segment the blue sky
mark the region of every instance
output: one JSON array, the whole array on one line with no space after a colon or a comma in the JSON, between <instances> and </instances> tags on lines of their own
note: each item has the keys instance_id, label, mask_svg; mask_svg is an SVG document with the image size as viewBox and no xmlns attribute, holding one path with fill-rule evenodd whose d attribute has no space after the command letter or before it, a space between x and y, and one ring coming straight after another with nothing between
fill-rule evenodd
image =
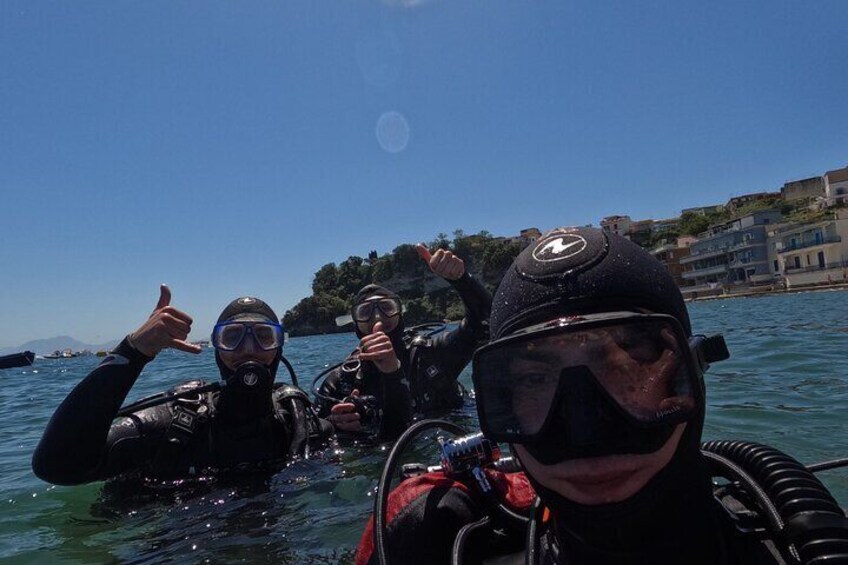
<instances>
[{"instance_id":1,"label":"blue sky","mask_svg":"<svg viewBox=\"0 0 848 565\"><path fill-rule=\"evenodd\" d=\"M0 4L0 235L0 348L64 333L94 344L120 337L140 325L156 302L159 282L171 284L175 304L196 318L192 338L204 338L221 308L234 297L253 293L271 304L281 314L309 292L313 272L321 265L462 229L512 235L522 228L594 223L612 213L641 218L674 216L684 207L723 202L731 195L779 188L785 181L813 176L848 164L847 2L764 1L524 2L488 0L265 2L40 2L5 0Z\"/></svg>"}]
</instances>

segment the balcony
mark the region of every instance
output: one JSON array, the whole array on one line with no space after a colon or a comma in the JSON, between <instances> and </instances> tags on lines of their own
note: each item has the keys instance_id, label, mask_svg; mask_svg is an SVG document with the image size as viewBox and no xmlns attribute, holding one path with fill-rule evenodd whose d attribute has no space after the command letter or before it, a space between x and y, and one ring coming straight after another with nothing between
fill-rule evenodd
<instances>
[{"instance_id":1,"label":"balcony","mask_svg":"<svg viewBox=\"0 0 848 565\"><path fill-rule=\"evenodd\" d=\"M692 253L687 257L680 260L680 264L687 264L700 259L705 259L722 255L727 253L733 246L727 246L716 250L705 251L698 253Z\"/></svg>"},{"instance_id":2,"label":"balcony","mask_svg":"<svg viewBox=\"0 0 848 565\"><path fill-rule=\"evenodd\" d=\"M728 268L727 264L716 265L718 266L707 267L702 269L698 269L682 273L683 278L688 279L705 276L722 274L727 272Z\"/></svg>"},{"instance_id":3,"label":"balcony","mask_svg":"<svg viewBox=\"0 0 848 565\"><path fill-rule=\"evenodd\" d=\"M745 260L733 259L728 263L729 267L734 268L742 268L754 266L760 264L768 264L768 260L762 259L749 259Z\"/></svg>"},{"instance_id":4,"label":"balcony","mask_svg":"<svg viewBox=\"0 0 848 565\"><path fill-rule=\"evenodd\" d=\"M848 261L836 261L838 262L827 263L823 266L815 265L804 267L788 267L784 270L786 275L818 271L834 269L839 269L848 268Z\"/></svg>"},{"instance_id":5,"label":"balcony","mask_svg":"<svg viewBox=\"0 0 848 565\"><path fill-rule=\"evenodd\" d=\"M840 243L842 240L841 236L836 235L817 240L797 242L793 245L791 244L776 252L779 254L795 251L807 248L836 243Z\"/></svg>"}]
</instances>

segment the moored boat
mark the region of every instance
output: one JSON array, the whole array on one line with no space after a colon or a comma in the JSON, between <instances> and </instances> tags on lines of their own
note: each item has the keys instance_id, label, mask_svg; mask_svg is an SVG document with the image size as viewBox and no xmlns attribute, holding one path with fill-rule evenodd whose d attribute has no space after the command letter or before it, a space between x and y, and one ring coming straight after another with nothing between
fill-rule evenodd
<instances>
[{"instance_id":1,"label":"moored boat","mask_svg":"<svg viewBox=\"0 0 848 565\"><path fill-rule=\"evenodd\" d=\"M22 352L4 356L0 356L0 369L11 368L32 365L35 357L35 353L29 351Z\"/></svg>"}]
</instances>

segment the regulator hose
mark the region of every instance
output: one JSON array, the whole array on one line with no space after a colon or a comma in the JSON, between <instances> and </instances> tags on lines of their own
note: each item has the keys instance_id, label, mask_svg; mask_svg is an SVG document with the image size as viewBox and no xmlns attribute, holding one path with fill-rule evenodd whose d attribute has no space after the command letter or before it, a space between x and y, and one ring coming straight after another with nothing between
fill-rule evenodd
<instances>
[{"instance_id":1,"label":"regulator hose","mask_svg":"<svg viewBox=\"0 0 848 565\"><path fill-rule=\"evenodd\" d=\"M484 516L484 517L474 522L464 525L459 531L453 545L451 560L452 565L461 565L463 556L465 552L465 547L467 539L475 530L489 526L491 522L491 518L488 516Z\"/></svg>"},{"instance_id":2,"label":"regulator hose","mask_svg":"<svg viewBox=\"0 0 848 565\"><path fill-rule=\"evenodd\" d=\"M793 458L772 447L750 442L725 440L702 443L702 450L728 460L757 483L770 501L762 509L769 515L767 519L777 540L784 542L789 548L790 554L804 565L821 565L835 563L848 563L848 519L836 500L810 470ZM718 467L719 473L735 480L740 480L736 473L718 459L707 456L714 468ZM776 509L781 522L775 522L771 509Z\"/></svg>"},{"instance_id":3,"label":"regulator hose","mask_svg":"<svg viewBox=\"0 0 848 565\"><path fill-rule=\"evenodd\" d=\"M380 565L388 565L385 540L386 532L386 516L392 477L395 476L399 456L405 449L407 445L421 433L429 429L443 429L457 435L465 435L465 430L459 426L443 420L423 420L412 425L400 436L392 448L388 456L381 475L375 499L375 507L374 511L375 521L375 547Z\"/></svg>"}]
</instances>

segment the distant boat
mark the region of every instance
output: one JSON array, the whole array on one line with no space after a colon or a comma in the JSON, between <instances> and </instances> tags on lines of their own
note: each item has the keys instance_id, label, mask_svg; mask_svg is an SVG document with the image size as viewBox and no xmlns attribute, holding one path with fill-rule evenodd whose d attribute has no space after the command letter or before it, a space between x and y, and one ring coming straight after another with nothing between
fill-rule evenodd
<instances>
[{"instance_id":1,"label":"distant boat","mask_svg":"<svg viewBox=\"0 0 848 565\"><path fill-rule=\"evenodd\" d=\"M64 359L76 357L80 355L79 353L75 353L69 348L62 351L56 350L51 354L43 356L46 359Z\"/></svg>"},{"instance_id":2,"label":"distant boat","mask_svg":"<svg viewBox=\"0 0 848 565\"><path fill-rule=\"evenodd\" d=\"M30 351L24 351L26 352L17 353L0 357L0 369L11 368L32 365L35 357L34 353Z\"/></svg>"}]
</instances>

